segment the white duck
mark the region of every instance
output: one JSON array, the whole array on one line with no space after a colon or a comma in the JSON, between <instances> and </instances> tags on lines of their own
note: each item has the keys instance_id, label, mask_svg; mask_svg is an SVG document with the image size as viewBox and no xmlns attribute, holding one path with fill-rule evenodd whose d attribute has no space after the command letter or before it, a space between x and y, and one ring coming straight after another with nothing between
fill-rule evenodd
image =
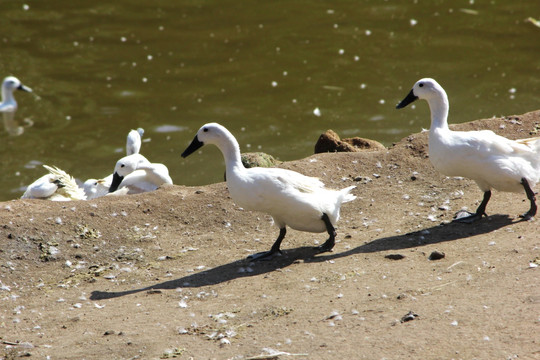
<instances>
[{"instance_id":1,"label":"white duck","mask_svg":"<svg viewBox=\"0 0 540 360\"><path fill-rule=\"evenodd\" d=\"M473 131L453 131L449 129L447 122L449 104L446 92L434 79L424 78L415 83L408 95L396 106L399 109L418 99L423 99L428 102L431 113L431 126L429 132L429 158L436 169L447 176L461 176L474 180L484 193L483 200L474 214L470 213L464 217L457 216L456 221L469 223L479 219L485 214L486 207L491 195L491 189L508 192L520 192L524 190L530 202L530 208L522 217L526 220L532 219L537 211L534 193L532 189L540 179L540 138L513 140L500 136L489 130Z\"/></svg>"},{"instance_id":2,"label":"white duck","mask_svg":"<svg viewBox=\"0 0 540 360\"><path fill-rule=\"evenodd\" d=\"M109 193L109 189L112 181L112 174L102 179L89 179L84 182L82 186L88 200L95 199L106 195Z\"/></svg>"},{"instance_id":3,"label":"white duck","mask_svg":"<svg viewBox=\"0 0 540 360\"><path fill-rule=\"evenodd\" d=\"M2 101L0 104L0 112L15 112L17 109L17 103L14 97L13 92L16 90L20 90L28 92L33 92L30 88L22 84L17 78L12 76L8 76L3 80L1 92L2 96Z\"/></svg>"},{"instance_id":4,"label":"white duck","mask_svg":"<svg viewBox=\"0 0 540 360\"><path fill-rule=\"evenodd\" d=\"M113 174L110 175L102 179L89 179L84 182L83 187L88 200L95 199L109 194L109 189L111 185L113 177ZM132 130L128 133L126 141L126 155L139 154L142 142L142 137L144 133L144 129L139 128L136 130ZM136 173L136 174L143 175L140 173ZM126 192L130 191L127 188Z\"/></svg>"},{"instance_id":5,"label":"white duck","mask_svg":"<svg viewBox=\"0 0 540 360\"><path fill-rule=\"evenodd\" d=\"M279 227L280 232L270 251L252 255L250 259L263 259L280 252L280 245L285 236L287 225L296 230L311 232L328 232L329 236L328 240L316 249L321 252L330 251L334 246L336 233L334 227L339 218L342 203L351 201L357 198L349 192L356 186L351 186L338 191L324 188L324 184L317 178L309 177L293 171L279 168L245 168L241 161L239 144L231 133L224 127L216 123L210 123L201 127L194 139L181 156L185 158L205 144L215 144L221 151L225 159L226 167L226 181L232 199L240 206L246 209L267 213L273 217L275 224Z\"/></svg>"},{"instance_id":6,"label":"white duck","mask_svg":"<svg viewBox=\"0 0 540 360\"><path fill-rule=\"evenodd\" d=\"M49 171L49 173L41 177L28 186L21 198L24 199L42 199L56 201L87 200L84 191L80 188L72 177L59 168L43 165L43 167Z\"/></svg>"},{"instance_id":7,"label":"white duck","mask_svg":"<svg viewBox=\"0 0 540 360\"><path fill-rule=\"evenodd\" d=\"M113 193L118 189L123 187L128 188L127 193L130 194L156 190L160 186L164 184L173 184L171 177L169 175L168 169L165 165L157 163L150 163L142 154L132 154L117 161L114 171L111 184L109 189L109 193Z\"/></svg>"}]
</instances>

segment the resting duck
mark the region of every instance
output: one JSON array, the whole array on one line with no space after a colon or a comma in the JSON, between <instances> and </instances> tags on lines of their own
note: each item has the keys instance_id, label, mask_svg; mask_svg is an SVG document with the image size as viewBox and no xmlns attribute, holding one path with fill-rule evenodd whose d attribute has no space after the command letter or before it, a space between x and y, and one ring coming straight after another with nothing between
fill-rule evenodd
<instances>
[{"instance_id":1,"label":"resting duck","mask_svg":"<svg viewBox=\"0 0 540 360\"><path fill-rule=\"evenodd\" d=\"M138 193L156 190L160 186L164 184L173 184L168 169L165 165L157 163L150 163L142 154L132 154L121 159L116 163L109 191L111 193L115 192L117 189L125 187L128 194L133 193Z\"/></svg>"},{"instance_id":2,"label":"resting duck","mask_svg":"<svg viewBox=\"0 0 540 360\"><path fill-rule=\"evenodd\" d=\"M41 177L28 186L21 198L24 199L40 199L56 201L86 200L86 196L83 190L77 184L73 178L61 169L54 167L43 165L43 167L49 171L49 173Z\"/></svg>"}]
</instances>

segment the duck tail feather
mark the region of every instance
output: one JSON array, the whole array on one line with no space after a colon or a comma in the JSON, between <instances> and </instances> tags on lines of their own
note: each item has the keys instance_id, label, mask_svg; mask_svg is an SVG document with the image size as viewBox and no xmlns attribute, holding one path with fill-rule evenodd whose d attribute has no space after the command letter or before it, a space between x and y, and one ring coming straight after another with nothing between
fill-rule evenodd
<instances>
[{"instance_id":1,"label":"duck tail feather","mask_svg":"<svg viewBox=\"0 0 540 360\"><path fill-rule=\"evenodd\" d=\"M342 200L341 202L343 203L352 201L356 199L356 198L357 197L349 192L357 187L353 185L354 186L350 186L341 190L340 191L341 196Z\"/></svg>"}]
</instances>

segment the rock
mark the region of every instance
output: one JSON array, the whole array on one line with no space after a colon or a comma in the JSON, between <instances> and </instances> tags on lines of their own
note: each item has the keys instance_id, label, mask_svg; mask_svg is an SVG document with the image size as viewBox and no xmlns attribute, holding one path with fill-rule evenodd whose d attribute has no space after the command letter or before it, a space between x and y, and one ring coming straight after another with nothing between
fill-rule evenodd
<instances>
[{"instance_id":1,"label":"rock","mask_svg":"<svg viewBox=\"0 0 540 360\"><path fill-rule=\"evenodd\" d=\"M431 260L439 260L444 258L445 257L445 253L444 252L434 251L429 255L428 259Z\"/></svg>"},{"instance_id":2,"label":"rock","mask_svg":"<svg viewBox=\"0 0 540 360\"><path fill-rule=\"evenodd\" d=\"M401 318L401 323L402 323L414 320L415 318L419 317L419 315L411 311L405 315Z\"/></svg>"},{"instance_id":3,"label":"rock","mask_svg":"<svg viewBox=\"0 0 540 360\"><path fill-rule=\"evenodd\" d=\"M256 152L252 153L241 153L241 161L245 168L260 167L272 167L281 163L282 161L277 160L272 156L268 154L261 152ZM226 181L226 174L224 174L224 181Z\"/></svg>"},{"instance_id":4,"label":"rock","mask_svg":"<svg viewBox=\"0 0 540 360\"><path fill-rule=\"evenodd\" d=\"M255 152L253 153L245 153L241 154L241 159L243 164L246 168L257 167L272 167L281 163L281 161L277 160L270 155L262 152Z\"/></svg>"},{"instance_id":5,"label":"rock","mask_svg":"<svg viewBox=\"0 0 540 360\"><path fill-rule=\"evenodd\" d=\"M315 153L334 152L349 152L372 151L376 151L386 149L382 144L374 140L357 137L352 138L340 139L339 135L332 130L328 130L320 136L315 146Z\"/></svg>"}]
</instances>

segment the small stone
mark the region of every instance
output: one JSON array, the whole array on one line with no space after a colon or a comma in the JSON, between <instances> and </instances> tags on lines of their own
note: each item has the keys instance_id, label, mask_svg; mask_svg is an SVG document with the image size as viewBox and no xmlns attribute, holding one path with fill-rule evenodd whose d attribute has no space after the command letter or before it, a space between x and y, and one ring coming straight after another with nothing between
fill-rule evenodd
<instances>
[{"instance_id":1,"label":"small stone","mask_svg":"<svg viewBox=\"0 0 540 360\"><path fill-rule=\"evenodd\" d=\"M445 258L445 253L438 251L434 251L429 255L428 260L439 260Z\"/></svg>"},{"instance_id":2,"label":"small stone","mask_svg":"<svg viewBox=\"0 0 540 360\"><path fill-rule=\"evenodd\" d=\"M414 320L415 318L419 317L419 315L411 311L401 318L401 323L402 323Z\"/></svg>"},{"instance_id":3,"label":"small stone","mask_svg":"<svg viewBox=\"0 0 540 360\"><path fill-rule=\"evenodd\" d=\"M104 336L113 335L115 334L115 331L113 330L109 330L105 332L104 335Z\"/></svg>"}]
</instances>

